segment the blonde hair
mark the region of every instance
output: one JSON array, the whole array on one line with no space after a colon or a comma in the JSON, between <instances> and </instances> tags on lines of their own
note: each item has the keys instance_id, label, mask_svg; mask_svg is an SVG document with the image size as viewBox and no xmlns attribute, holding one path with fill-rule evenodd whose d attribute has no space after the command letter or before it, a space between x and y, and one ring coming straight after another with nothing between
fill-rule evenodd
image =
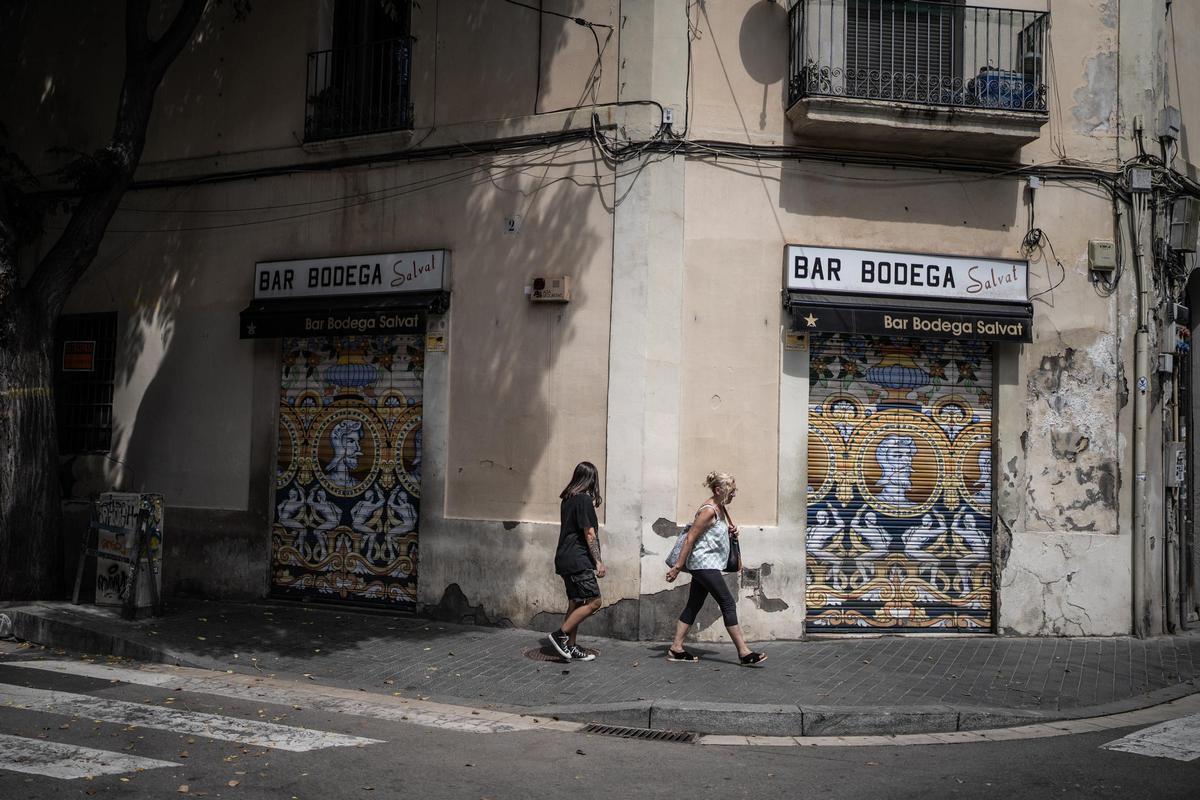
<instances>
[{"instance_id":1,"label":"blonde hair","mask_svg":"<svg viewBox=\"0 0 1200 800\"><path fill-rule=\"evenodd\" d=\"M711 471L704 479L703 485L718 496L727 497L729 488L734 483L734 477L728 473L716 471Z\"/></svg>"}]
</instances>

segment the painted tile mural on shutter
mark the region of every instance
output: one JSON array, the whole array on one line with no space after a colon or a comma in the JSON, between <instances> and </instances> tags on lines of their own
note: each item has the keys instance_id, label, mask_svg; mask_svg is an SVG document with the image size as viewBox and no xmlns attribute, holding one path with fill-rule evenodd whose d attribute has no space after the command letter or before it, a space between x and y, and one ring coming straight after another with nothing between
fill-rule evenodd
<instances>
[{"instance_id":1,"label":"painted tile mural on shutter","mask_svg":"<svg viewBox=\"0 0 1200 800\"><path fill-rule=\"evenodd\" d=\"M416 603L422 407L423 339L415 335L284 339L276 477L276 515L272 531L272 593L276 596L352 601L393 606Z\"/></svg>"},{"instance_id":2,"label":"painted tile mural on shutter","mask_svg":"<svg viewBox=\"0 0 1200 800\"><path fill-rule=\"evenodd\" d=\"M811 632L885 630L985 632L991 630L993 601L991 574L992 522L992 358L986 342L892 339L844 334L815 337L811 340L807 502L807 629Z\"/></svg>"}]
</instances>

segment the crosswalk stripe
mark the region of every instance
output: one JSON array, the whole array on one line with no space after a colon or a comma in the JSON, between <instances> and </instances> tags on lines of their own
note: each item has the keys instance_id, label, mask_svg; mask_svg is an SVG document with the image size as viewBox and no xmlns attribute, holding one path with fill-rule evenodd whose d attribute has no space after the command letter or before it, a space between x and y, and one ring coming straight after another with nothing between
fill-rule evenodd
<instances>
[{"instance_id":1,"label":"crosswalk stripe","mask_svg":"<svg viewBox=\"0 0 1200 800\"><path fill-rule=\"evenodd\" d=\"M1140 730L1114 741L1104 744L1101 748L1154 757L1170 758L1181 761L1190 761L1200 758L1200 714L1193 714Z\"/></svg>"},{"instance_id":2,"label":"crosswalk stripe","mask_svg":"<svg viewBox=\"0 0 1200 800\"><path fill-rule=\"evenodd\" d=\"M536 723L517 714L486 709L477 709L386 695L369 695L336 687L303 685L274 679L158 665L145 665L141 670L83 662L61 661L5 662L4 667L15 667L110 680L160 688L286 705L302 703L309 709L474 733L497 733L540 729L551 723Z\"/></svg>"},{"instance_id":3,"label":"crosswalk stripe","mask_svg":"<svg viewBox=\"0 0 1200 800\"><path fill-rule=\"evenodd\" d=\"M0 703L25 709L162 730L290 751L301 752L331 747L373 744L378 740L201 712L195 712L66 692L0 684Z\"/></svg>"},{"instance_id":4,"label":"crosswalk stripe","mask_svg":"<svg viewBox=\"0 0 1200 800\"><path fill-rule=\"evenodd\" d=\"M7 770L62 779L77 779L91 776L108 775L182 765L173 762L36 739L0 734L0 770Z\"/></svg>"}]
</instances>

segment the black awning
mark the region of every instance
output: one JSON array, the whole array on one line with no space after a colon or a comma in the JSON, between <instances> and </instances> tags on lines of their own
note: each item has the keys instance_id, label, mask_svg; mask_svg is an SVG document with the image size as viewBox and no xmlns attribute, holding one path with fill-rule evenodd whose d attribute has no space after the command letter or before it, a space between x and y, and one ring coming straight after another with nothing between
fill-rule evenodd
<instances>
[{"instance_id":1,"label":"black awning","mask_svg":"<svg viewBox=\"0 0 1200 800\"><path fill-rule=\"evenodd\" d=\"M239 336L243 339L301 336L380 335L422 333L427 313L444 313L449 307L449 292L436 291L327 298L308 298L256 300L240 312Z\"/></svg>"},{"instance_id":2,"label":"black awning","mask_svg":"<svg viewBox=\"0 0 1200 800\"><path fill-rule=\"evenodd\" d=\"M842 332L901 337L1026 342L1032 341L1032 307L1030 303L1006 303L885 297L851 294L788 292L787 301L791 314L791 329L807 333Z\"/></svg>"}]
</instances>

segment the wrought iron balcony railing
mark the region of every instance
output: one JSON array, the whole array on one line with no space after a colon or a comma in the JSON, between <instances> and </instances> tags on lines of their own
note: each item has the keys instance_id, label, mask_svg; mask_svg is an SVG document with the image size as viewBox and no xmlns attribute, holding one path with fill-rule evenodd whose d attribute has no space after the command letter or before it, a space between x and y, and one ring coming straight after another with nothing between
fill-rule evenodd
<instances>
[{"instance_id":1,"label":"wrought iron balcony railing","mask_svg":"<svg viewBox=\"0 0 1200 800\"><path fill-rule=\"evenodd\" d=\"M411 128L413 118L411 102L411 38L404 37L379 41L362 46L316 51L308 54L306 89L305 140L312 141Z\"/></svg>"},{"instance_id":2,"label":"wrought iron balcony railing","mask_svg":"<svg viewBox=\"0 0 1200 800\"><path fill-rule=\"evenodd\" d=\"M968 5L950 0L797 0L790 10L790 60L789 105L805 97L829 96L955 107L994 109L1046 114L1045 53L1049 13Z\"/></svg>"}]
</instances>

